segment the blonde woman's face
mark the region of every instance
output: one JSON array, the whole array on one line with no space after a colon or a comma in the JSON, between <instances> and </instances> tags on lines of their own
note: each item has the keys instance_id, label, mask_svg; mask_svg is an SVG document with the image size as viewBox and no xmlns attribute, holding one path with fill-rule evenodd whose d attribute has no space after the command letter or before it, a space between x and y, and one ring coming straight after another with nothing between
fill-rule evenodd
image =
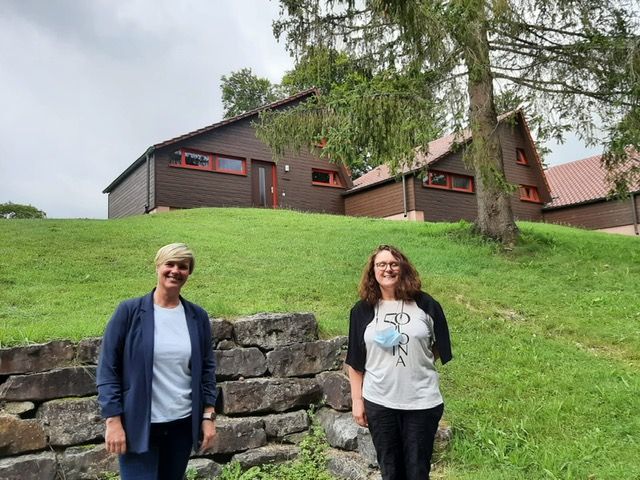
<instances>
[{"instance_id":1,"label":"blonde woman's face","mask_svg":"<svg viewBox=\"0 0 640 480\"><path fill-rule=\"evenodd\" d=\"M188 279L190 274L189 271L190 265L189 261L185 260L180 261L176 260L169 260L157 267L158 287L168 290L175 289L180 290L184 285Z\"/></svg>"}]
</instances>

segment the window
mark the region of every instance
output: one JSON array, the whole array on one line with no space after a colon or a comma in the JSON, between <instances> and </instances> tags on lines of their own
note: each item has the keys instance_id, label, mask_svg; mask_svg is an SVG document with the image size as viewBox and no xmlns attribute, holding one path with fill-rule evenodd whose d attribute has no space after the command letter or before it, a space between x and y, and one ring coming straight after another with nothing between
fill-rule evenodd
<instances>
[{"instance_id":1,"label":"window","mask_svg":"<svg viewBox=\"0 0 640 480\"><path fill-rule=\"evenodd\" d=\"M342 186L338 172L326 170L312 169L312 184L317 185L329 186L338 187L342 187Z\"/></svg>"},{"instance_id":2,"label":"window","mask_svg":"<svg viewBox=\"0 0 640 480\"><path fill-rule=\"evenodd\" d=\"M246 175L246 160L244 159L218 155L211 153L187 149L179 149L172 153L170 159L170 166L176 167L205 170L223 173L229 173L242 175Z\"/></svg>"},{"instance_id":3,"label":"window","mask_svg":"<svg viewBox=\"0 0 640 480\"><path fill-rule=\"evenodd\" d=\"M538 187L525 185L520 185L520 200L524 201L528 201L537 203L541 203L537 188Z\"/></svg>"},{"instance_id":4,"label":"window","mask_svg":"<svg viewBox=\"0 0 640 480\"><path fill-rule=\"evenodd\" d=\"M212 162L212 155L207 153L181 149L174 152L171 157L170 165L198 169L211 170Z\"/></svg>"},{"instance_id":5,"label":"window","mask_svg":"<svg viewBox=\"0 0 640 480\"><path fill-rule=\"evenodd\" d=\"M246 174L246 164L245 160L241 159L233 158L218 156L216 159L216 171L224 171L234 173Z\"/></svg>"},{"instance_id":6,"label":"window","mask_svg":"<svg viewBox=\"0 0 640 480\"><path fill-rule=\"evenodd\" d=\"M430 171L423 182L423 186L471 193L474 192L473 177L469 176L440 172Z\"/></svg>"},{"instance_id":7,"label":"window","mask_svg":"<svg viewBox=\"0 0 640 480\"><path fill-rule=\"evenodd\" d=\"M518 148L516 150L516 163L523 165L528 165L528 160L525 153L524 149Z\"/></svg>"}]
</instances>

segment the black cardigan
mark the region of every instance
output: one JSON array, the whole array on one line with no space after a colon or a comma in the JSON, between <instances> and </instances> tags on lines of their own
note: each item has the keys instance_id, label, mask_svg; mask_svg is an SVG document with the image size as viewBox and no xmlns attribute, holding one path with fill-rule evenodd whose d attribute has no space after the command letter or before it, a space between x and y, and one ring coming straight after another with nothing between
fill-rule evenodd
<instances>
[{"instance_id":1,"label":"black cardigan","mask_svg":"<svg viewBox=\"0 0 640 480\"><path fill-rule=\"evenodd\" d=\"M366 346L364 340L364 334L366 327L371 321L375 315L374 307L366 302L361 300L355 304L350 313L350 320L348 346L347 354L345 362L357 371L365 372ZM445 364L452 359L452 353L448 325L443 311L439 303L426 293L421 292L415 300L418 307L433 319L434 328L435 344L441 363Z\"/></svg>"}]
</instances>

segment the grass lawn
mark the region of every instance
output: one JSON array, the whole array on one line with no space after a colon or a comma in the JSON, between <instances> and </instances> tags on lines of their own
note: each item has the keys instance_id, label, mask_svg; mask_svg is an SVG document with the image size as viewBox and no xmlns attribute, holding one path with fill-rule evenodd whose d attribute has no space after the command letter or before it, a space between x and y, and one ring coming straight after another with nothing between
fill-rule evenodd
<instances>
[{"instance_id":1,"label":"grass lawn","mask_svg":"<svg viewBox=\"0 0 640 480\"><path fill-rule=\"evenodd\" d=\"M153 257L159 246L176 241L186 241L196 252L196 269L183 295L206 308L212 316L232 318L262 311L311 311L316 314L324 337L347 333L348 310L355 300L360 273L370 251L381 242L397 245L409 255L422 275L425 289L441 302L448 316L454 347L454 360L441 370L447 417L455 431L451 448L440 457L435 479L640 479L640 239L521 222L522 242L514 251L505 252L470 235L468 224L405 223L278 211L242 209L200 209L115 220L13 220L0 222L0 337L2 347L57 338L77 339L100 334L119 300L146 293L155 285Z\"/></svg>"}]
</instances>

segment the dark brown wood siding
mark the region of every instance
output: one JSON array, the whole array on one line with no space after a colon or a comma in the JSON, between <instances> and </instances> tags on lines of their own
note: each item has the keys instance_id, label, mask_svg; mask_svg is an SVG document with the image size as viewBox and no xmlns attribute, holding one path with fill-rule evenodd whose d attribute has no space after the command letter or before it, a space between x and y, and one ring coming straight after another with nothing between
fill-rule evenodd
<instances>
[{"instance_id":1,"label":"dark brown wood siding","mask_svg":"<svg viewBox=\"0 0 640 480\"><path fill-rule=\"evenodd\" d=\"M155 155L150 157L149 168L149 210L153 210L157 206L155 200L155 172L156 168Z\"/></svg>"},{"instance_id":2,"label":"dark brown wood siding","mask_svg":"<svg viewBox=\"0 0 640 480\"><path fill-rule=\"evenodd\" d=\"M146 162L142 162L130 175L113 189L108 195L108 218L116 218L145 213L145 205L147 201L147 186L146 182L147 170Z\"/></svg>"},{"instance_id":3,"label":"dark brown wood siding","mask_svg":"<svg viewBox=\"0 0 640 480\"><path fill-rule=\"evenodd\" d=\"M345 214L351 216L385 217L403 213L403 198L402 181L388 183L352 194L345 197ZM410 182L411 177L406 180Z\"/></svg>"},{"instance_id":4,"label":"dark brown wood siding","mask_svg":"<svg viewBox=\"0 0 640 480\"><path fill-rule=\"evenodd\" d=\"M544 211L544 221L551 223L555 223L576 226L591 229L601 229L633 224L633 213L631 199L621 201L601 201L601 202ZM636 197L636 209L640 209L640 198Z\"/></svg>"},{"instance_id":5,"label":"dark brown wood siding","mask_svg":"<svg viewBox=\"0 0 640 480\"><path fill-rule=\"evenodd\" d=\"M499 131L503 153L505 176L510 183L536 186L542 199L549 199L541 170L534 163L534 153L525 135L520 127L503 124L499 126ZM421 179L415 178L415 209L424 212L425 221L456 221L462 219L473 222L477 216L477 200L475 194L425 187ZM517 190L512 197L512 208L516 220L527 220L538 221L542 220L541 208L542 204L523 201L519 199L519 194ZM474 176L472 171L466 167L463 160L463 152L458 150L432 165L431 169L450 173ZM526 152L530 165L520 165L516 163L516 148L522 148Z\"/></svg>"},{"instance_id":6,"label":"dark brown wood siding","mask_svg":"<svg viewBox=\"0 0 640 480\"><path fill-rule=\"evenodd\" d=\"M522 128L515 125L501 124L499 128L502 149L505 174L507 181L512 184L533 186L537 188L542 203L535 203L520 200L518 190L512 197L512 208L516 220L523 220L542 221L541 207L543 203L551 201L551 198L547 191L543 173L535 160L535 153ZM524 149L529 165L521 165L516 162L516 148Z\"/></svg>"},{"instance_id":7,"label":"dark brown wood siding","mask_svg":"<svg viewBox=\"0 0 640 480\"><path fill-rule=\"evenodd\" d=\"M252 205L251 178L251 160L272 162L270 149L256 138L254 128L250 125L251 119L245 119L162 149L156 152L155 172L155 205L179 208L237 206L247 207ZM340 214L345 213L341 195L343 188L329 187L312 185L312 169L317 168L339 172L342 181L346 186L347 180L337 166L324 159L317 158L307 152L293 153L288 151L277 165L277 203L279 208L289 208L299 210ZM173 167L169 165L170 154L181 147L196 149L217 154L243 158L247 161L247 176ZM289 171L285 172L285 165L289 165Z\"/></svg>"}]
</instances>

